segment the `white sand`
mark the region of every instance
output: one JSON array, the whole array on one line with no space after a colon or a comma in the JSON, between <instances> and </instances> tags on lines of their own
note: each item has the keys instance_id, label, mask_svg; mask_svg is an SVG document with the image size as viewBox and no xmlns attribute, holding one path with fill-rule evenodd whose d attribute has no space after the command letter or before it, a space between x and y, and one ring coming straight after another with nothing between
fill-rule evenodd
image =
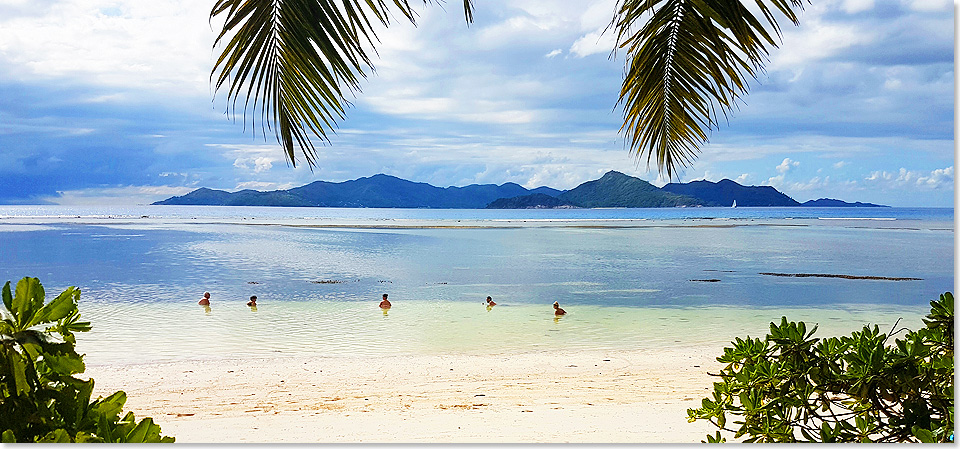
<instances>
[{"instance_id":1,"label":"white sand","mask_svg":"<svg viewBox=\"0 0 960 449\"><path fill-rule=\"evenodd\" d=\"M686 423L686 408L695 407L712 389L713 378L706 371L716 373L721 366L714 358L722 352L722 345L711 348L646 351L597 351L491 356L416 356L412 357L288 359L181 362L166 364L88 367L87 374L96 380L95 397L121 389L129 395L126 409L141 417L150 416L179 442L304 442L315 443L378 442L400 443L415 442L464 443L469 442L696 443L715 430L705 422Z\"/></svg>"}]
</instances>

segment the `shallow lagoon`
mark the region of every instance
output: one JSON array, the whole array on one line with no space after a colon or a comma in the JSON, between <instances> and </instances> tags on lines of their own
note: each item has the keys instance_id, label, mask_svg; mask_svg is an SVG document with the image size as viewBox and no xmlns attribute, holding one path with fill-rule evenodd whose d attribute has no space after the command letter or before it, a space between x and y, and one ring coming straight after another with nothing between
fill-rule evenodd
<instances>
[{"instance_id":1,"label":"shallow lagoon","mask_svg":"<svg viewBox=\"0 0 960 449\"><path fill-rule=\"evenodd\" d=\"M953 287L953 211L846 210L827 217L805 216L791 210L762 211L715 209L716 213L670 218L674 210L569 211L524 212L360 210L353 216L343 210L307 209L303 218L286 208L148 208L103 210L0 208L0 248L5 256L0 280L37 275L53 295L69 284L83 289L81 311L95 329L79 341L92 364L242 357L382 355L548 351L554 348L613 349L699 345L746 335L761 336L780 315L821 325L820 335L835 335L872 322L887 331L900 316L904 325L916 327L930 300ZM763 276L761 272L814 273L923 278L916 282ZM389 293L395 307L385 316L375 307L381 293ZM554 321L549 304L558 299L570 315ZM213 294L210 314L195 304L203 290ZM260 297L256 313L243 305L252 293ZM488 312L481 303L488 294L500 304Z\"/></svg>"}]
</instances>

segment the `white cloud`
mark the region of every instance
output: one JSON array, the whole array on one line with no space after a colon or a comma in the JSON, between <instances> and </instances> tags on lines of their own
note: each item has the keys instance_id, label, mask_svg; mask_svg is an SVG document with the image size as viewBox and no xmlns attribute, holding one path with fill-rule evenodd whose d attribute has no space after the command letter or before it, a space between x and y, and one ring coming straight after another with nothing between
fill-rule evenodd
<instances>
[{"instance_id":1,"label":"white cloud","mask_svg":"<svg viewBox=\"0 0 960 449\"><path fill-rule=\"evenodd\" d=\"M791 168L799 166L800 164L799 162L791 160L790 158L786 158L776 167L776 171L782 174L788 172Z\"/></svg>"},{"instance_id":2,"label":"white cloud","mask_svg":"<svg viewBox=\"0 0 960 449\"><path fill-rule=\"evenodd\" d=\"M901 2L907 6L911 10L923 12L948 11L952 9L954 3L950 0L901 0Z\"/></svg>"},{"instance_id":3,"label":"white cloud","mask_svg":"<svg viewBox=\"0 0 960 449\"><path fill-rule=\"evenodd\" d=\"M577 39L569 48L569 52L574 55L581 58L596 54L600 54L607 55L613 50L616 44L616 37L613 31L604 32L604 28L600 28L584 35Z\"/></svg>"},{"instance_id":4,"label":"white cloud","mask_svg":"<svg viewBox=\"0 0 960 449\"><path fill-rule=\"evenodd\" d=\"M772 71L786 69L795 70L797 75L808 65L816 61L827 58L847 48L859 45L868 44L877 38L874 31L852 24L835 22L831 23L822 21L818 15L824 12L815 6L810 8L802 16L802 25L798 27L784 27L783 42L780 48L772 53L768 69Z\"/></svg>"},{"instance_id":5,"label":"white cloud","mask_svg":"<svg viewBox=\"0 0 960 449\"><path fill-rule=\"evenodd\" d=\"M562 54L563 50L561 49L556 49L551 51L544 56L547 58L552 58Z\"/></svg>"},{"instance_id":6,"label":"white cloud","mask_svg":"<svg viewBox=\"0 0 960 449\"><path fill-rule=\"evenodd\" d=\"M846 13L853 14L866 11L874 8L874 0L844 0L842 8Z\"/></svg>"},{"instance_id":7,"label":"white cloud","mask_svg":"<svg viewBox=\"0 0 960 449\"><path fill-rule=\"evenodd\" d=\"M261 157L251 158L238 158L234 160L233 166L245 170L251 170L255 173L261 173L270 170L273 165L274 159L262 156Z\"/></svg>"},{"instance_id":8,"label":"white cloud","mask_svg":"<svg viewBox=\"0 0 960 449\"><path fill-rule=\"evenodd\" d=\"M145 2L137 0L63 0L36 9L37 14L0 16L0 64L12 75L22 80L68 78L73 82L80 81L94 85L155 90L178 94L209 95L208 75L212 62L211 48L214 35L208 22L209 4L185 0L160 0ZM109 95L89 98L89 102L113 102L119 98Z\"/></svg>"},{"instance_id":9,"label":"white cloud","mask_svg":"<svg viewBox=\"0 0 960 449\"><path fill-rule=\"evenodd\" d=\"M953 188L954 184L954 167L950 166L945 168L932 170L928 172L909 170L901 167L898 172L876 171L871 172L864 180L884 188L900 188L911 187L926 190Z\"/></svg>"},{"instance_id":10,"label":"white cloud","mask_svg":"<svg viewBox=\"0 0 960 449\"><path fill-rule=\"evenodd\" d=\"M835 163L834 162L833 166L835 169L839 169L849 164L845 161L839 161Z\"/></svg>"},{"instance_id":11,"label":"white cloud","mask_svg":"<svg viewBox=\"0 0 960 449\"><path fill-rule=\"evenodd\" d=\"M750 176L748 173L744 173L740 175L734 180L738 183L743 184L744 184Z\"/></svg>"},{"instance_id":12,"label":"white cloud","mask_svg":"<svg viewBox=\"0 0 960 449\"><path fill-rule=\"evenodd\" d=\"M97 188L59 191L57 196L46 197L41 199L60 205L137 205L150 204L174 196L180 196L196 189L192 187L155 186L125 186L121 187Z\"/></svg>"},{"instance_id":13,"label":"white cloud","mask_svg":"<svg viewBox=\"0 0 960 449\"><path fill-rule=\"evenodd\" d=\"M260 157L254 160L254 166L255 166L254 170L257 174L271 169L273 161L269 158L265 157Z\"/></svg>"}]
</instances>

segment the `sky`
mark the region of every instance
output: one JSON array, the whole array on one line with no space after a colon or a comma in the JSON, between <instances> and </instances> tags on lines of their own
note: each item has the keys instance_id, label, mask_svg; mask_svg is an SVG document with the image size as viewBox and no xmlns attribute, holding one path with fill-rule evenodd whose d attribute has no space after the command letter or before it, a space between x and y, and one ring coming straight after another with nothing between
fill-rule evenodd
<instances>
[{"instance_id":1,"label":"sky","mask_svg":"<svg viewBox=\"0 0 960 449\"><path fill-rule=\"evenodd\" d=\"M401 20L380 32L374 73L366 80L329 143L319 147L317 166L290 165L275 140L226 112L225 95L214 93L209 76L218 53L213 44L218 23L208 18L214 0L0 0L0 204L132 205L147 204L202 187L232 191L288 189L319 180L339 182L382 173L442 187L504 182L569 189L613 169L661 186L670 181L627 150L621 133L622 111L616 106L624 68L623 52L612 54L614 36L604 31L614 12L613 0L485 0L476 2L475 22L467 27L458 1L420 6L417 27ZM826 197L906 207L954 207L954 18L956 5L950 0L814 0L801 12L799 28L785 23L782 42L738 109L710 137L697 159L672 181L732 179L745 185L770 185L799 201Z\"/></svg>"}]
</instances>

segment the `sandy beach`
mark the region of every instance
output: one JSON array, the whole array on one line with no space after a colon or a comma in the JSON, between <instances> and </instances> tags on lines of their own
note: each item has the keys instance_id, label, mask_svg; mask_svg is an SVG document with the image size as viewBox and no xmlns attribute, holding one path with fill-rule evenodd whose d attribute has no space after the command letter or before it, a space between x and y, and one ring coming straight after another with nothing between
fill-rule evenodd
<instances>
[{"instance_id":1,"label":"sandy beach","mask_svg":"<svg viewBox=\"0 0 960 449\"><path fill-rule=\"evenodd\" d=\"M706 373L720 370L715 359L723 345L713 347L660 349L653 351L583 351L470 356L450 355L355 357L290 358L176 362L160 364L89 366L86 374L96 379L96 395L104 395L120 389L129 395L126 409L140 417L149 416L162 426L164 433L184 443L245 442L272 443L419 443L696 443L714 430L705 422L686 422L686 409L697 405L711 388L713 379Z\"/></svg>"}]
</instances>

